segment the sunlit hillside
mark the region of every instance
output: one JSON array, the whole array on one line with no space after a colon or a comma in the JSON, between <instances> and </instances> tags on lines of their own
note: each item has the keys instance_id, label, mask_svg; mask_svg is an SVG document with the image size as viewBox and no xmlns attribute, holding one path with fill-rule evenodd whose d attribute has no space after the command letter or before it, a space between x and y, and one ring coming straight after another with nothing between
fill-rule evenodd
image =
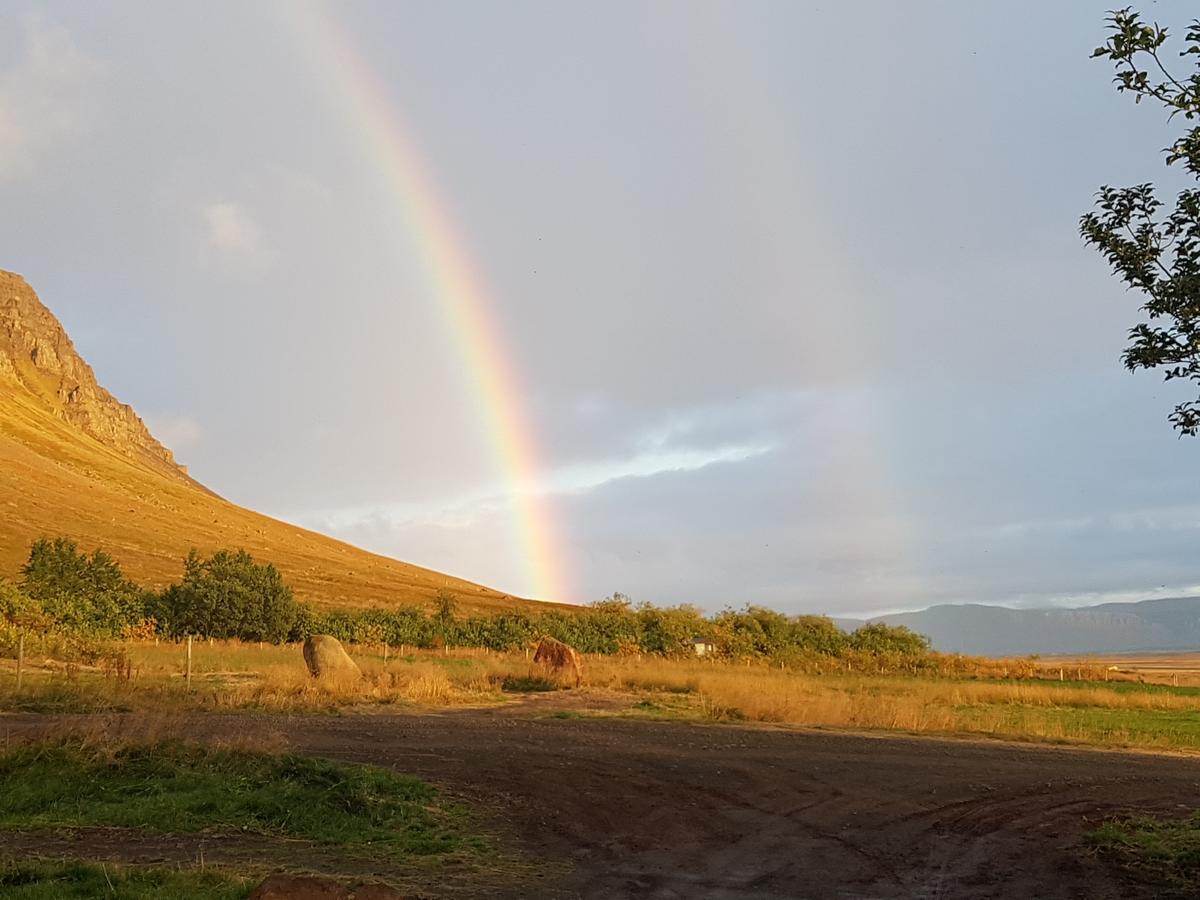
<instances>
[{"instance_id":1,"label":"sunlit hillside","mask_svg":"<svg viewBox=\"0 0 1200 900\"><path fill-rule=\"evenodd\" d=\"M115 556L134 580L161 586L181 574L182 558L193 545L203 551L239 546L279 567L301 597L323 606L386 606L429 602L439 589L455 592L464 611L508 609L528 602L464 580L374 554L233 505L191 479L146 429L138 417L99 386L56 320L20 276L0 271L0 511L0 576L15 576L32 540L42 534L71 536L85 549L100 546Z\"/></svg>"}]
</instances>

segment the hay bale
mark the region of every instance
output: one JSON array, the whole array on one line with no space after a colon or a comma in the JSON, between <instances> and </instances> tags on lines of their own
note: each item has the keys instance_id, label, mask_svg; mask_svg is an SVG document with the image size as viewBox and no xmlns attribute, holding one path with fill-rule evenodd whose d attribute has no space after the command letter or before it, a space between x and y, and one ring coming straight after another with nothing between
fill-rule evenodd
<instances>
[{"instance_id":1,"label":"hay bale","mask_svg":"<svg viewBox=\"0 0 1200 900\"><path fill-rule=\"evenodd\" d=\"M582 678L582 664L578 653L575 649L552 637L546 636L540 640L534 656L534 663L542 665L551 670L558 676L570 672L574 677L576 688L580 685Z\"/></svg>"},{"instance_id":2,"label":"hay bale","mask_svg":"<svg viewBox=\"0 0 1200 900\"><path fill-rule=\"evenodd\" d=\"M337 639L329 635L313 635L305 640L303 647L303 656L310 674L316 678L335 676L345 677L347 676L358 677L362 674L356 663L350 657Z\"/></svg>"}]
</instances>

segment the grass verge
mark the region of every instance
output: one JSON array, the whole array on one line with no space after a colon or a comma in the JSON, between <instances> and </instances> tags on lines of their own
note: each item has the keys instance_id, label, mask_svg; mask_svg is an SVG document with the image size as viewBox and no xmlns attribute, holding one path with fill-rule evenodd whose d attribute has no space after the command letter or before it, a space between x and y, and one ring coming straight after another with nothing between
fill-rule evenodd
<instances>
[{"instance_id":1,"label":"grass verge","mask_svg":"<svg viewBox=\"0 0 1200 900\"><path fill-rule=\"evenodd\" d=\"M172 742L109 748L71 739L15 747L0 755L0 826L28 828L107 826L155 832L242 831L263 835L304 839L322 845L359 848L373 856L396 858L452 854L481 848L483 842L463 831L460 812L437 797L436 790L423 782L374 767L342 764L315 758L232 749L207 748Z\"/></svg>"},{"instance_id":2,"label":"grass verge","mask_svg":"<svg viewBox=\"0 0 1200 900\"><path fill-rule=\"evenodd\" d=\"M158 867L127 867L118 865L69 862L0 862L0 895L15 900L68 900L103 897L125 900L158 900L165 897L186 897L192 900L238 900L247 896L253 885L242 879L216 872L190 872Z\"/></svg>"},{"instance_id":3,"label":"grass verge","mask_svg":"<svg viewBox=\"0 0 1200 900\"><path fill-rule=\"evenodd\" d=\"M1088 843L1136 874L1142 880L1151 880L1163 885L1159 897L1200 897L1200 811L1186 818L1172 819L1145 817L1109 821L1087 836Z\"/></svg>"}]
</instances>

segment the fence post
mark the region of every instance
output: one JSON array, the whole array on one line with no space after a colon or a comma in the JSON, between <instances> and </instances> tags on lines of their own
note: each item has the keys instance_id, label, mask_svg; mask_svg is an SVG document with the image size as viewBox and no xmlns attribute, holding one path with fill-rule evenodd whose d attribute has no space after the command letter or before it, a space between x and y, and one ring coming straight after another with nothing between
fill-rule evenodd
<instances>
[{"instance_id":1,"label":"fence post","mask_svg":"<svg viewBox=\"0 0 1200 900\"><path fill-rule=\"evenodd\" d=\"M16 677L16 689L19 691L22 685L23 675L24 650L25 636L23 629L18 636L18 647Z\"/></svg>"},{"instance_id":2,"label":"fence post","mask_svg":"<svg viewBox=\"0 0 1200 900\"><path fill-rule=\"evenodd\" d=\"M385 641L383 645L383 662L386 667L388 660L388 654L389 650L388 643Z\"/></svg>"},{"instance_id":3,"label":"fence post","mask_svg":"<svg viewBox=\"0 0 1200 900\"><path fill-rule=\"evenodd\" d=\"M192 653L193 637L190 633L187 637L186 668L186 686L190 690L192 682Z\"/></svg>"}]
</instances>

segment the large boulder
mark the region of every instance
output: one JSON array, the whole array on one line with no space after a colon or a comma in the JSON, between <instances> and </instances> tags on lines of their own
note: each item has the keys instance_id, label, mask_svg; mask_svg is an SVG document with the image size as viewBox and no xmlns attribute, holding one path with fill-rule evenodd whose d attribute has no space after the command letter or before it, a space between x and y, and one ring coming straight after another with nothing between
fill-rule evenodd
<instances>
[{"instance_id":1,"label":"large boulder","mask_svg":"<svg viewBox=\"0 0 1200 900\"><path fill-rule=\"evenodd\" d=\"M330 635L313 635L305 640L303 647L303 655L310 674L315 678L336 677L359 677L361 672L358 666L346 652L339 641Z\"/></svg>"},{"instance_id":2,"label":"large boulder","mask_svg":"<svg viewBox=\"0 0 1200 900\"><path fill-rule=\"evenodd\" d=\"M576 688L580 685L582 678L582 664L578 652L572 647L549 636L545 636L540 641L534 656L534 662L544 667L558 676L573 676Z\"/></svg>"}]
</instances>

